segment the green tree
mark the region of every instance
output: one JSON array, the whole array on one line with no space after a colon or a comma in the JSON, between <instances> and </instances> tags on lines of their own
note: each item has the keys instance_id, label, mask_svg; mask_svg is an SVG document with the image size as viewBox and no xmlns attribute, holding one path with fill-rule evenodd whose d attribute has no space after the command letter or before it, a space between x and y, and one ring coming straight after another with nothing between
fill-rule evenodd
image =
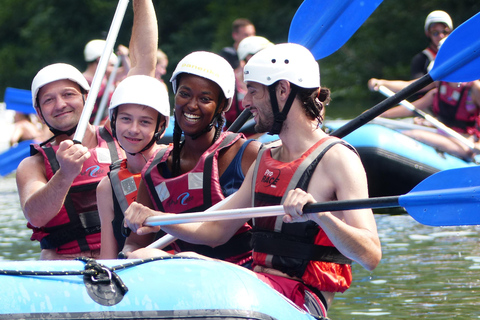
<instances>
[{"instance_id":1,"label":"green tree","mask_svg":"<svg viewBox=\"0 0 480 320\"><path fill-rule=\"evenodd\" d=\"M368 78L375 77L394 79L408 79L411 58L428 44L423 32L423 25L426 15L433 10L440 9L449 12L456 26L480 11L480 3L476 0L426 0L422 1L406 0L398 1L384 0L371 16L341 49L320 61L323 85L332 89L333 100L327 110L327 116L331 118L356 116L382 99L378 94L369 92L366 85ZM2 95L7 86L28 89L36 72L45 65L56 62L70 63L82 70L86 67L83 57L83 46L91 39L104 38L110 26L118 0L3 0L0 15L0 91ZM280 2L272 0L188 0L166 1L153 0L156 9L159 27L159 45L169 56L167 79L180 59L190 52L197 50L219 51L222 47L231 45L231 22L238 17L249 18L255 25L258 33L276 43L287 42L290 23L302 0L284 0ZM116 44L128 45L133 18L131 3L124 19Z\"/></svg>"}]
</instances>

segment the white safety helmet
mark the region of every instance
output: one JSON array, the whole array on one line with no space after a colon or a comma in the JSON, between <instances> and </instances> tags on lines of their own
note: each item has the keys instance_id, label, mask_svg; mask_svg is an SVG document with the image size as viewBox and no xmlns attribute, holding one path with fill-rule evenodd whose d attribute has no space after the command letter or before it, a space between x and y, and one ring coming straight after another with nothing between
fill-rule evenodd
<instances>
[{"instance_id":1,"label":"white safety helmet","mask_svg":"<svg viewBox=\"0 0 480 320\"><path fill-rule=\"evenodd\" d=\"M176 95L177 87L177 78L179 74L186 73L196 75L205 78L214 82L221 88L227 100L227 104L223 111L228 111L232 103L235 89L235 74L230 64L222 57L214 53L202 51L198 51L189 54L182 59L178 64L170 80L172 84L173 91Z\"/></svg>"},{"instance_id":2,"label":"white safety helmet","mask_svg":"<svg viewBox=\"0 0 480 320\"><path fill-rule=\"evenodd\" d=\"M111 122L113 119L114 110L119 106L123 104L137 104L146 106L154 109L165 117L166 119L165 127L167 127L169 122L170 108L168 93L164 84L157 79L146 75L134 75L126 78L116 88L112 96L109 108L109 118Z\"/></svg>"},{"instance_id":3,"label":"white safety helmet","mask_svg":"<svg viewBox=\"0 0 480 320\"><path fill-rule=\"evenodd\" d=\"M425 32L428 32L430 25L436 23L443 23L447 26L452 30L453 30L453 23L451 17L445 11L439 10L435 10L430 13L427 17L425 21L425 25L424 28Z\"/></svg>"},{"instance_id":4,"label":"white safety helmet","mask_svg":"<svg viewBox=\"0 0 480 320\"><path fill-rule=\"evenodd\" d=\"M37 96L40 89L47 84L60 80L68 80L72 81L76 83L87 92L91 89L87 81L81 72L77 69L71 65L63 63L57 63L55 64L49 65L40 70L33 79L31 87L32 95L32 102L34 107L37 107Z\"/></svg>"},{"instance_id":5,"label":"white safety helmet","mask_svg":"<svg viewBox=\"0 0 480 320\"><path fill-rule=\"evenodd\" d=\"M86 62L91 62L101 57L105 48L106 44L106 40L94 39L96 40L92 40L85 45L84 52L84 57ZM111 64L115 64L118 58L112 51L109 61Z\"/></svg>"},{"instance_id":6,"label":"white safety helmet","mask_svg":"<svg viewBox=\"0 0 480 320\"><path fill-rule=\"evenodd\" d=\"M237 54L240 61L245 60L248 55L253 55L261 50L273 45L274 44L264 37L258 36L251 36L243 39L239 44L237 50Z\"/></svg>"},{"instance_id":7,"label":"white safety helmet","mask_svg":"<svg viewBox=\"0 0 480 320\"><path fill-rule=\"evenodd\" d=\"M260 51L251 58L244 67L244 82L250 81L259 83L264 85L269 86L280 80L286 80L302 88L316 88L320 87L320 70L319 65L309 50L298 44L288 43L270 46Z\"/></svg>"}]
</instances>

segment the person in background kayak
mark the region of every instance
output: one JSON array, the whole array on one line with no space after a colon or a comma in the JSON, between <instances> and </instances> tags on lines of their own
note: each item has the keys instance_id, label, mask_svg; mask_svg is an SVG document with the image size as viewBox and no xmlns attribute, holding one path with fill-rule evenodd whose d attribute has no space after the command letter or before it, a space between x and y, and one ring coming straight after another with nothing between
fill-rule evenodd
<instances>
[{"instance_id":1,"label":"person in background kayak","mask_svg":"<svg viewBox=\"0 0 480 320\"><path fill-rule=\"evenodd\" d=\"M413 107L428 113L432 113L440 122L471 140L479 149L480 129L480 80L463 83L454 83L442 81L433 82L433 89L431 89L420 98L412 102ZM445 133L441 130L434 132L413 129L404 131L402 133L424 143L434 147L439 151L446 152L466 160L470 160L477 154L470 147ZM393 91L399 91L414 81L389 80L372 78L368 83L370 91L378 91L380 86L384 86ZM399 105L383 113L381 116L388 118L399 118L416 116L416 114L403 106ZM415 123L431 127L433 126L429 122L422 118L414 118Z\"/></svg>"},{"instance_id":2,"label":"person in background kayak","mask_svg":"<svg viewBox=\"0 0 480 320\"><path fill-rule=\"evenodd\" d=\"M157 57L158 29L152 1L143 1L136 9L134 17L134 27L131 40L131 48L137 42L143 43L141 56L137 56L138 52L131 50L132 66L126 78L118 86L112 96L109 112L109 118L114 136L126 154L126 158L112 164L108 176L103 178L97 188L97 198L101 224L101 259L114 259L123 248L125 238L121 231L125 211L130 203L136 200L138 187L141 177L140 173L147 162L161 147L158 143L168 125L170 112L170 107L168 93L163 83L154 77Z\"/></svg>"},{"instance_id":3,"label":"person in background kayak","mask_svg":"<svg viewBox=\"0 0 480 320\"><path fill-rule=\"evenodd\" d=\"M445 11L435 10L430 13L425 20L424 29L425 34L429 41L428 46L421 52L414 56L411 62L411 79L417 79L428 73L428 66L435 58L438 51L440 41L448 36L453 30L453 23L451 17Z\"/></svg>"},{"instance_id":4,"label":"person in background kayak","mask_svg":"<svg viewBox=\"0 0 480 320\"><path fill-rule=\"evenodd\" d=\"M240 189L221 209L244 208L278 204L284 204L285 216L253 219L253 270L259 278L290 299L301 308L319 317L326 316L326 309L332 304L335 293L347 291L352 281L351 261L355 261L368 270L373 270L381 260L381 247L373 214L370 209L302 214L302 208L306 203L368 198L366 175L358 155L353 148L341 140L327 135L321 128L324 107L329 101L329 90L320 86L319 66L312 54L304 47L292 43L274 45L255 54L244 67L244 75L248 90L243 103L253 113L257 131L280 135L281 146L262 149L254 165L250 168ZM244 224L246 219L164 226L163 230L174 236L189 242L217 246L228 240ZM170 214L154 210L134 202L126 212L126 224L139 235L157 231L159 227L145 227L145 220L152 216ZM150 255L162 255L152 249Z\"/></svg>"},{"instance_id":5,"label":"person in background kayak","mask_svg":"<svg viewBox=\"0 0 480 320\"><path fill-rule=\"evenodd\" d=\"M256 30L254 25L250 20L243 18L237 18L232 23L232 33L231 35L234 42L231 47L224 47L219 53L219 55L227 60L234 70L236 79L235 88L235 92L232 103L232 106L225 115L226 121L226 127L229 127L238 116L244 108L242 107L241 102L246 91L243 81L243 71L244 61L239 60L237 50L240 42L245 38L256 35Z\"/></svg>"},{"instance_id":6,"label":"person in background kayak","mask_svg":"<svg viewBox=\"0 0 480 320\"><path fill-rule=\"evenodd\" d=\"M53 140L35 146L36 153L21 162L16 173L16 178L21 206L29 226L33 231L32 240L39 241L42 249L39 259L50 260L68 260L81 256L98 258L100 253L101 239L100 228L101 224L97 209L96 188L101 179L106 176L112 163L124 157L123 151L114 140L110 132L109 121L102 128L88 124L81 144L75 144L72 139L84 107L85 100L90 88L86 79L79 70L69 64L57 63L41 69L32 81L32 102L40 118L50 129L54 135ZM151 40L141 26L134 25L132 32L139 34L131 49L141 56ZM145 3L152 0L134 0L134 14L142 16ZM140 75L144 69L153 69L155 65L146 60L139 60L136 66Z\"/></svg>"},{"instance_id":7,"label":"person in background kayak","mask_svg":"<svg viewBox=\"0 0 480 320\"><path fill-rule=\"evenodd\" d=\"M175 124L173 142L167 149L159 151L148 163L142 173L142 180L137 201L157 210L178 213L206 210L237 190L240 186L248 169L257 156L260 144L252 140L246 140L243 135L223 131L224 114L231 106L234 90L235 79L233 70L226 60L214 53L199 51L188 55L179 62L171 78L172 85L175 95ZM174 249L178 252L190 251L242 265L247 265L251 262L250 226L245 222L237 233L223 245L216 248L180 241L174 242ZM124 252L130 252L148 245L154 240L153 235L142 236L132 233L126 241ZM142 250L128 255L130 257L142 257ZM141 192L148 189L148 193Z\"/></svg>"}]
</instances>

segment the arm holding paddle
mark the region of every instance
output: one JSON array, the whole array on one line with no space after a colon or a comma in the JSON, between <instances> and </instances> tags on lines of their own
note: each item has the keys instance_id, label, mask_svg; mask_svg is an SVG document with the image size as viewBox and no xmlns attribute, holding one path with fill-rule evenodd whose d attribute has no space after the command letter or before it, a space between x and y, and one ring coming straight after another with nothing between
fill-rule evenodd
<instances>
[{"instance_id":1,"label":"arm holding paddle","mask_svg":"<svg viewBox=\"0 0 480 320\"><path fill-rule=\"evenodd\" d=\"M291 190L284 203L286 215L282 218L284 222L299 222L307 220L312 220L322 228L336 248L344 255L358 263L368 270L373 270L378 264L381 258L381 248L373 215L371 209L362 209L302 214L302 209L307 203L357 199L368 197L366 175L360 160L358 156L343 146L336 146L327 152L315 171L308 188L307 193L299 189Z\"/></svg>"},{"instance_id":2,"label":"arm holding paddle","mask_svg":"<svg viewBox=\"0 0 480 320\"><path fill-rule=\"evenodd\" d=\"M59 212L63 205L67 194L73 181L81 171L84 161L90 157L90 153L87 148L79 144L75 144L70 140L65 140L60 143L56 156L59 163L60 168L50 180L47 179L43 159L39 154L26 158L18 166L16 177L21 206L27 221L34 226L41 227L48 223Z\"/></svg>"}]
</instances>

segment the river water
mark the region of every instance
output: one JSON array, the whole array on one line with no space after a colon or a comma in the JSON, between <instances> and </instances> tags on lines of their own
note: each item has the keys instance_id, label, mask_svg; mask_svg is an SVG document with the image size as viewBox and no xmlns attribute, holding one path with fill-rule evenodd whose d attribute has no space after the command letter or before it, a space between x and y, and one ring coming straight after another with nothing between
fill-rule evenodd
<instances>
[{"instance_id":1,"label":"river water","mask_svg":"<svg viewBox=\"0 0 480 320\"><path fill-rule=\"evenodd\" d=\"M353 319L431 319L473 319L480 318L480 254L479 237L480 227L475 226L465 227L430 227L419 224L406 214L395 215L375 214L382 245L383 255L381 263L373 272L368 272L357 264L353 264L354 280L350 289L345 294L338 294L328 315L332 320ZM0 179L0 260L36 260L39 256L39 244L29 240L31 232L26 227L26 222L20 209L14 174Z\"/></svg>"}]
</instances>

